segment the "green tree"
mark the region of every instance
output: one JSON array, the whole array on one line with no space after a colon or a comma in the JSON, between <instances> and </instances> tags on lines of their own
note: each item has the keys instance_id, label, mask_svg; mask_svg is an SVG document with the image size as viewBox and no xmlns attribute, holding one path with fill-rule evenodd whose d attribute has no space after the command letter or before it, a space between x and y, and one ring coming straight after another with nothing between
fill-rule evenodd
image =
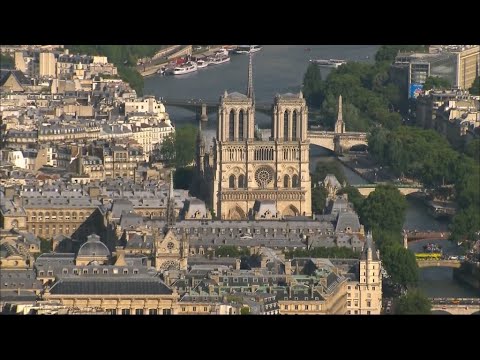
<instances>
[{"instance_id":1,"label":"green tree","mask_svg":"<svg viewBox=\"0 0 480 360\"><path fill-rule=\"evenodd\" d=\"M477 75L472 85L472 86L469 91L471 95L480 95L480 80L478 75Z\"/></svg>"},{"instance_id":2,"label":"green tree","mask_svg":"<svg viewBox=\"0 0 480 360\"><path fill-rule=\"evenodd\" d=\"M240 311L241 315L249 315L250 313L250 308L247 306L242 306Z\"/></svg>"},{"instance_id":3,"label":"green tree","mask_svg":"<svg viewBox=\"0 0 480 360\"><path fill-rule=\"evenodd\" d=\"M424 90L437 89L444 89L449 88L452 86L450 82L446 79L441 77L434 76L431 76L427 77L423 87Z\"/></svg>"},{"instance_id":4,"label":"green tree","mask_svg":"<svg viewBox=\"0 0 480 360\"><path fill-rule=\"evenodd\" d=\"M360 193L357 188L350 186L348 186L343 188L337 193L340 194L346 194L348 195L348 199L353 205L354 209L358 212L359 212L361 208L364 201L363 197Z\"/></svg>"},{"instance_id":5,"label":"green tree","mask_svg":"<svg viewBox=\"0 0 480 360\"><path fill-rule=\"evenodd\" d=\"M471 141L470 141L466 147L465 153L469 156L476 160L474 161L480 162L480 139L475 139Z\"/></svg>"},{"instance_id":6,"label":"green tree","mask_svg":"<svg viewBox=\"0 0 480 360\"><path fill-rule=\"evenodd\" d=\"M248 249L243 249L239 250L238 247L229 245L224 245L226 246L221 246L215 249L215 255L218 257L225 257L238 258L243 256L247 256L250 254L249 253Z\"/></svg>"},{"instance_id":7,"label":"green tree","mask_svg":"<svg viewBox=\"0 0 480 360\"><path fill-rule=\"evenodd\" d=\"M480 212L478 206L472 205L465 209L460 210L453 219L450 225L451 234L450 237L453 241L458 241L467 240L474 241L476 238L476 232L480 231Z\"/></svg>"},{"instance_id":8,"label":"green tree","mask_svg":"<svg viewBox=\"0 0 480 360\"><path fill-rule=\"evenodd\" d=\"M312 209L315 214L323 214L323 211L326 205L327 192L325 188L322 186L318 186L312 189Z\"/></svg>"},{"instance_id":9,"label":"green tree","mask_svg":"<svg viewBox=\"0 0 480 360\"><path fill-rule=\"evenodd\" d=\"M317 63L310 63L304 76L303 87L303 93L308 104L309 105L315 107L320 107L322 100L321 95L322 83L322 79L320 69Z\"/></svg>"},{"instance_id":10,"label":"green tree","mask_svg":"<svg viewBox=\"0 0 480 360\"><path fill-rule=\"evenodd\" d=\"M399 52L424 52L428 49L426 45L382 45L377 52L374 59L378 62L383 62L383 61L387 62L392 63Z\"/></svg>"},{"instance_id":11,"label":"green tree","mask_svg":"<svg viewBox=\"0 0 480 360\"><path fill-rule=\"evenodd\" d=\"M196 152L196 140L198 128L189 124L176 129L175 133L168 135L164 140L160 149L160 153L163 159L178 169L188 166L194 161Z\"/></svg>"},{"instance_id":12,"label":"green tree","mask_svg":"<svg viewBox=\"0 0 480 360\"><path fill-rule=\"evenodd\" d=\"M174 164L175 158L175 140L176 138L175 133L171 133L165 137L161 145L160 152L160 154L163 160L170 164Z\"/></svg>"},{"instance_id":13,"label":"green tree","mask_svg":"<svg viewBox=\"0 0 480 360\"><path fill-rule=\"evenodd\" d=\"M417 285L418 281L418 267L414 253L407 249L403 248L400 244L396 243L387 242L386 245L381 246L380 250L382 262L391 278L394 282L408 287Z\"/></svg>"},{"instance_id":14,"label":"green tree","mask_svg":"<svg viewBox=\"0 0 480 360\"><path fill-rule=\"evenodd\" d=\"M194 161L196 152L196 140L198 131L197 127L190 124L176 129L175 136L175 162L177 168L184 167L191 164Z\"/></svg>"},{"instance_id":15,"label":"green tree","mask_svg":"<svg viewBox=\"0 0 480 360\"><path fill-rule=\"evenodd\" d=\"M432 305L429 299L418 289L410 289L407 294L399 298L397 302L396 311L397 314L422 315L425 314L431 314Z\"/></svg>"},{"instance_id":16,"label":"green tree","mask_svg":"<svg viewBox=\"0 0 480 360\"><path fill-rule=\"evenodd\" d=\"M388 184L386 185L379 185L363 202L360 213L362 223L369 229L373 229L377 228L382 229L386 229L392 231L401 232L403 228L407 204L405 198L395 186Z\"/></svg>"},{"instance_id":17,"label":"green tree","mask_svg":"<svg viewBox=\"0 0 480 360\"><path fill-rule=\"evenodd\" d=\"M360 255L360 252L354 251L350 248L344 247L316 247L308 250L304 249L298 249L286 251L285 254L286 258L302 257L323 258L333 258L354 259L358 259Z\"/></svg>"},{"instance_id":18,"label":"green tree","mask_svg":"<svg viewBox=\"0 0 480 360\"><path fill-rule=\"evenodd\" d=\"M334 161L319 161L316 165L315 172L313 173L312 180L313 183L323 182L327 174L333 174L342 185L345 181L346 183L346 178L342 168L338 162Z\"/></svg>"}]
</instances>

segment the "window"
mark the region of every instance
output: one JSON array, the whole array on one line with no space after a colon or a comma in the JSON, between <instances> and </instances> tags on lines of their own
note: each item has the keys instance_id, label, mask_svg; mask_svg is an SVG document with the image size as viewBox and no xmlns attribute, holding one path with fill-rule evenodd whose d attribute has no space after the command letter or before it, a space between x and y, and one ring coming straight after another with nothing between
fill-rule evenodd
<instances>
[{"instance_id":1,"label":"window","mask_svg":"<svg viewBox=\"0 0 480 360\"><path fill-rule=\"evenodd\" d=\"M367 315L370 315L371 313L371 311L367 311Z\"/></svg>"},{"instance_id":2,"label":"window","mask_svg":"<svg viewBox=\"0 0 480 360\"><path fill-rule=\"evenodd\" d=\"M139 270L138 269L134 269L133 272L133 274L138 274Z\"/></svg>"},{"instance_id":3,"label":"window","mask_svg":"<svg viewBox=\"0 0 480 360\"><path fill-rule=\"evenodd\" d=\"M193 312L196 312L196 307L194 305L193 310Z\"/></svg>"},{"instance_id":4,"label":"window","mask_svg":"<svg viewBox=\"0 0 480 360\"><path fill-rule=\"evenodd\" d=\"M285 305L284 308L286 310L288 310L288 305Z\"/></svg>"},{"instance_id":5,"label":"window","mask_svg":"<svg viewBox=\"0 0 480 360\"><path fill-rule=\"evenodd\" d=\"M103 269L103 274L108 274L108 269Z\"/></svg>"},{"instance_id":6,"label":"window","mask_svg":"<svg viewBox=\"0 0 480 360\"><path fill-rule=\"evenodd\" d=\"M238 282L238 278L234 278L233 281L234 282Z\"/></svg>"},{"instance_id":7,"label":"window","mask_svg":"<svg viewBox=\"0 0 480 360\"><path fill-rule=\"evenodd\" d=\"M358 314L358 310L356 310L355 309L354 314Z\"/></svg>"},{"instance_id":8,"label":"window","mask_svg":"<svg viewBox=\"0 0 480 360\"><path fill-rule=\"evenodd\" d=\"M98 274L99 273L98 269L93 269L93 274Z\"/></svg>"},{"instance_id":9,"label":"window","mask_svg":"<svg viewBox=\"0 0 480 360\"><path fill-rule=\"evenodd\" d=\"M130 315L130 309L122 309L122 315Z\"/></svg>"},{"instance_id":10,"label":"window","mask_svg":"<svg viewBox=\"0 0 480 360\"><path fill-rule=\"evenodd\" d=\"M296 110L293 111L292 120L292 140L297 140L297 114Z\"/></svg>"},{"instance_id":11,"label":"window","mask_svg":"<svg viewBox=\"0 0 480 360\"><path fill-rule=\"evenodd\" d=\"M208 308L206 307L204 307L204 312L207 312L208 310Z\"/></svg>"},{"instance_id":12,"label":"window","mask_svg":"<svg viewBox=\"0 0 480 360\"><path fill-rule=\"evenodd\" d=\"M234 140L235 126L235 114L233 108L230 112L229 119L229 140L232 141Z\"/></svg>"},{"instance_id":13,"label":"window","mask_svg":"<svg viewBox=\"0 0 480 360\"><path fill-rule=\"evenodd\" d=\"M288 124L288 111L285 111L284 114L284 140L287 141L288 141L288 129L289 131Z\"/></svg>"},{"instance_id":14,"label":"window","mask_svg":"<svg viewBox=\"0 0 480 360\"><path fill-rule=\"evenodd\" d=\"M245 180L244 180L245 178L243 174L240 174L238 178L238 188L244 188L245 186Z\"/></svg>"},{"instance_id":15,"label":"window","mask_svg":"<svg viewBox=\"0 0 480 360\"><path fill-rule=\"evenodd\" d=\"M88 274L88 269L83 269L83 274Z\"/></svg>"},{"instance_id":16,"label":"window","mask_svg":"<svg viewBox=\"0 0 480 360\"><path fill-rule=\"evenodd\" d=\"M68 269L63 269L62 272L64 274L68 274Z\"/></svg>"},{"instance_id":17,"label":"window","mask_svg":"<svg viewBox=\"0 0 480 360\"><path fill-rule=\"evenodd\" d=\"M239 115L239 140L243 140L244 138L244 111L242 110L240 110Z\"/></svg>"},{"instance_id":18,"label":"window","mask_svg":"<svg viewBox=\"0 0 480 360\"><path fill-rule=\"evenodd\" d=\"M149 315L157 315L157 309L149 309Z\"/></svg>"},{"instance_id":19,"label":"window","mask_svg":"<svg viewBox=\"0 0 480 360\"><path fill-rule=\"evenodd\" d=\"M229 188L231 189L235 188L235 177L232 173L232 175L230 175L229 180Z\"/></svg>"},{"instance_id":20,"label":"window","mask_svg":"<svg viewBox=\"0 0 480 360\"><path fill-rule=\"evenodd\" d=\"M143 315L143 309L136 309L135 311L135 315Z\"/></svg>"},{"instance_id":21,"label":"window","mask_svg":"<svg viewBox=\"0 0 480 360\"><path fill-rule=\"evenodd\" d=\"M371 301L367 301L367 307L371 307Z\"/></svg>"},{"instance_id":22,"label":"window","mask_svg":"<svg viewBox=\"0 0 480 360\"><path fill-rule=\"evenodd\" d=\"M347 306L351 306L351 302L349 299L347 302Z\"/></svg>"},{"instance_id":23,"label":"window","mask_svg":"<svg viewBox=\"0 0 480 360\"><path fill-rule=\"evenodd\" d=\"M372 289L374 292L376 288L374 287L372 287Z\"/></svg>"},{"instance_id":24,"label":"window","mask_svg":"<svg viewBox=\"0 0 480 360\"><path fill-rule=\"evenodd\" d=\"M182 307L182 312L185 312L186 311L186 307Z\"/></svg>"},{"instance_id":25,"label":"window","mask_svg":"<svg viewBox=\"0 0 480 360\"><path fill-rule=\"evenodd\" d=\"M351 293L347 293L347 297L350 298L351 297Z\"/></svg>"},{"instance_id":26,"label":"window","mask_svg":"<svg viewBox=\"0 0 480 360\"><path fill-rule=\"evenodd\" d=\"M285 175L284 178L284 188L288 188L289 186L289 182L290 178L289 180L289 175Z\"/></svg>"},{"instance_id":27,"label":"window","mask_svg":"<svg viewBox=\"0 0 480 360\"><path fill-rule=\"evenodd\" d=\"M292 187L296 188L297 187L299 186L298 175L294 174L292 177Z\"/></svg>"},{"instance_id":28,"label":"window","mask_svg":"<svg viewBox=\"0 0 480 360\"><path fill-rule=\"evenodd\" d=\"M79 273L79 270L77 269L73 269L73 273L76 275L80 274Z\"/></svg>"},{"instance_id":29,"label":"window","mask_svg":"<svg viewBox=\"0 0 480 360\"><path fill-rule=\"evenodd\" d=\"M305 310L309 310L309 306L307 305L305 305Z\"/></svg>"},{"instance_id":30,"label":"window","mask_svg":"<svg viewBox=\"0 0 480 360\"><path fill-rule=\"evenodd\" d=\"M49 276L53 276L53 270L52 272L51 270L47 272L48 277Z\"/></svg>"},{"instance_id":31,"label":"window","mask_svg":"<svg viewBox=\"0 0 480 360\"><path fill-rule=\"evenodd\" d=\"M299 306L297 305L295 305L295 310L298 310L299 308Z\"/></svg>"}]
</instances>

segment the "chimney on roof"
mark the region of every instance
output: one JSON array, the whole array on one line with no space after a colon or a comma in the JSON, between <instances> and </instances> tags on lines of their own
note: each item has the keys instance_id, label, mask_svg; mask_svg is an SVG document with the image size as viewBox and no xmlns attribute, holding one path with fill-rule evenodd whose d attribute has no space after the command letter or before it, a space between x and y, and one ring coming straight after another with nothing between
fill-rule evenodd
<instances>
[{"instance_id":1,"label":"chimney on roof","mask_svg":"<svg viewBox=\"0 0 480 360\"><path fill-rule=\"evenodd\" d=\"M241 266L241 261L240 259L236 259L235 266L235 270L240 270Z\"/></svg>"},{"instance_id":2,"label":"chimney on roof","mask_svg":"<svg viewBox=\"0 0 480 360\"><path fill-rule=\"evenodd\" d=\"M288 275L292 275L292 271L291 260L286 260L285 263L285 273L288 277Z\"/></svg>"},{"instance_id":3,"label":"chimney on roof","mask_svg":"<svg viewBox=\"0 0 480 360\"><path fill-rule=\"evenodd\" d=\"M13 197L13 201L15 208L21 207L22 205L22 200L21 196L20 196L16 194Z\"/></svg>"},{"instance_id":4,"label":"chimney on roof","mask_svg":"<svg viewBox=\"0 0 480 360\"><path fill-rule=\"evenodd\" d=\"M125 261L125 250L123 247L119 246L117 247L116 248L116 260L114 265L117 266L125 266L127 265Z\"/></svg>"}]
</instances>

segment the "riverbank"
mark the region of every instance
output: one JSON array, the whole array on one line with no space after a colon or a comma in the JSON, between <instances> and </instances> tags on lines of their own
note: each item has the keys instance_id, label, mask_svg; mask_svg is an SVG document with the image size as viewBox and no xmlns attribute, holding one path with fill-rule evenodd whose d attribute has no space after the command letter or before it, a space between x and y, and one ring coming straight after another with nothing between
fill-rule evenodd
<instances>
[{"instance_id":1,"label":"riverbank","mask_svg":"<svg viewBox=\"0 0 480 360\"><path fill-rule=\"evenodd\" d=\"M214 46L209 46L199 51L193 51L192 45L188 45L184 46L175 45L173 50L178 50L168 55L164 55L170 51L171 52L173 48L170 48L165 52L163 56L155 61L149 62L148 65L143 65L137 66L137 71L144 77L149 77L156 74L158 70L167 65L174 59L181 56L186 55L192 55L196 56L201 55L205 55L213 52L223 47L222 45ZM162 50L164 51L168 49Z\"/></svg>"}]
</instances>

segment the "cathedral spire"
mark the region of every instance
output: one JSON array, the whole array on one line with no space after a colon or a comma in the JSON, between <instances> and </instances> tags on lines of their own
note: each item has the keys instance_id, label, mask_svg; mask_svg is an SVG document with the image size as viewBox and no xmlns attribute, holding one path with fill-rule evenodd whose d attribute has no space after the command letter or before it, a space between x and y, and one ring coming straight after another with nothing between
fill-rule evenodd
<instances>
[{"instance_id":1,"label":"cathedral spire","mask_svg":"<svg viewBox=\"0 0 480 360\"><path fill-rule=\"evenodd\" d=\"M176 219L175 208L175 202L173 184L174 170L173 172L173 168L170 173L170 184L167 202L166 217L166 231L170 228L172 228L175 223Z\"/></svg>"},{"instance_id":2,"label":"cathedral spire","mask_svg":"<svg viewBox=\"0 0 480 360\"><path fill-rule=\"evenodd\" d=\"M253 99L253 101L255 101L254 97L253 78L253 72L252 57L252 53L250 53L249 56L249 63L248 74L248 78L247 97Z\"/></svg>"}]
</instances>

